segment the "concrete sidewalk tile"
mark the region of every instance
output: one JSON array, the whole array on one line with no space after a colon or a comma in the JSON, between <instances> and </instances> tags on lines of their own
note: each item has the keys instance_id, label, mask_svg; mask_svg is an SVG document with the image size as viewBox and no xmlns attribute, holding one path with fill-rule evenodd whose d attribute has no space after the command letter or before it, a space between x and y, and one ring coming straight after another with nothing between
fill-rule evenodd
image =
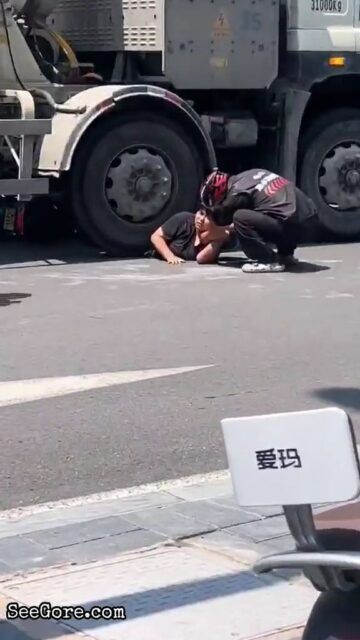
<instances>
[{"instance_id":1,"label":"concrete sidewalk tile","mask_svg":"<svg viewBox=\"0 0 360 640\"><path fill-rule=\"evenodd\" d=\"M9 561L8 568L4 568L0 573L0 582L9 575L26 572L61 565L65 565L70 561L65 557L54 552L52 552L43 556L30 555L19 559Z\"/></svg>"},{"instance_id":2,"label":"concrete sidewalk tile","mask_svg":"<svg viewBox=\"0 0 360 640\"><path fill-rule=\"evenodd\" d=\"M171 495L181 499L190 501L195 500L200 500L232 495L233 491L231 479L230 478L215 480L211 482L205 482L187 486L171 488L167 491Z\"/></svg>"},{"instance_id":3,"label":"concrete sidewalk tile","mask_svg":"<svg viewBox=\"0 0 360 640\"><path fill-rule=\"evenodd\" d=\"M157 545L166 541L165 537L151 531L141 529L137 529L132 531L106 538L86 542L69 547L65 550L67 553L67 560L72 563L81 564L98 561L127 552L134 550Z\"/></svg>"},{"instance_id":4,"label":"concrete sidewalk tile","mask_svg":"<svg viewBox=\"0 0 360 640\"><path fill-rule=\"evenodd\" d=\"M214 532L191 538L186 541L187 544L209 549L215 552L228 557L245 564L251 569L258 558L264 556L270 555L284 551L289 551L294 547L291 536L286 536L263 543L250 542L233 535L226 530L219 530ZM290 582L294 578L299 579L303 575L301 570L282 569L272 573ZM307 587L311 588L310 583L304 579Z\"/></svg>"},{"instance_id":5,"label":"concrete sidewalk tile","mask_svg":"<svg viewBox=\"0 0 360 640\"><path fill-rule=\"evenodd\" d=\"M112 506L113 512L124 513L130 512L174 504L181 502L181 499L176 496L164 491L159 491L155 492L152 492L131 496L121 498L115 501Z\"/></svg>"},{"instance_id":6,"label":"concrete sidewalk tile","mask_svg":"<svg viewBox=\"0 0 360 640\"><path fill-rule=\"evenodd\" d=\"M89 541L117 535L135 530L137 527L121 517L112 516L107 518L100 518L95 520L62 526L33 533L27 534L24 538L43 545L49 549L59 549Z\"/></svg>"},{"instance_id":7,"label":"concrete sidewalk tile","mask_svg":"<svg viewBox=\"0 0 360 640\"><path fill-rule=\"evenodd\" d=\"M81 605L87 610L92 606L125 606L128 619L122 621L100 620L71 620L70 627L82 631L99 640L118 640L123 637L127 640L156 640L165 635L174 640L186 640L190 637L211 640L231 640L235 637L240 640L280 631L304 624L317 596L316 591L294 584L290 586L277 578L256 576L240 563L200 549L171 547L135 554L130 558L108 564L98 563L76 572L62 572L29 581L8 583L1 588L7 597L19 600L28 605L35 605L45 599L55 605ZM254 615L254 611L260 611L262 615Z\"/></svg>"},{"instance_id":8,"label":"concrete sidewalk tile","mask_svg":"<svg viewBox=\"0 0 360 640\"><path fill-rule=\"evenodd\" d=\"M50 552L47 548L40 544L31 541L21 536L16 536L0 540L0 559L3 566L3 571L0 566L1 574L8 574L9 572L14 572L36 568L46 567L64 562L64 558L60 552Z\"/></svg>"},{"instance_id":9,"label":"concrete sidewalk tile","mask_svg":"<svg viewBox=\"0 0 360 640\"><path fill-rule=\"evenodd\" d=\"M59 508L51 509L38 513L20 516L16 519L0 519L0 539L14 535L22 535L51 528L64 526L114 516L114 514L119 514L160 506L175 504L183 500L163 491L156 491L137 495L130 496L73 506L63 506Z\"/></svg>"},{"instance_id":10,"label":"concrete sidewalk tile","mask_svg":"<svg viewBox=\"0 0 360 640\"><path fill-rule=\"evenodd\" d=\"M277 516L282 516L284 515L283 508L280 506L264 506L260 507L244 507L244 510L251 513L254 513L264 518L272 517Z\"/></svg>"},{"instance_id":11,"label":"concrete sidewalk tile","mask_svg":"<svg viewBox=\"0 0 360 640\"><path fill-rule=\"evenodd\" d=\"M73 521L69 513L66 515L66 519L64 522L64 514L61 515L58 510L57 512L53 511L50 515L42 513L32 516L28 516L22 519L16 520L0 520L0 540L14 536L24 536L27 534L46 529L52 528L55 526L62 526L69 523L81 521L81 518L76 517Z\"/></svg>"},{"instance_id":12,"label":"concrete sidewalk tile","mask_svg":"<svg viewBox=\"0 0 360 640\"><path fill-rule=\"evenodd\" d=\"M230 534L225 530L218 530L198 536L197 535L181 543L191 546L195 546L215 552L245 564L251 568L259 556L258 544L254 543L249 544L247 541L242 540L238 537Z\"/></svg>"},{"instance_id":13,"label":"concrete sidewalk tile","mask_svg":"<svg viewBox=\"0 0 360 640\"><path fill-rule=\"evenodd\" d=\"M270 553L277 553L291 551L295 550L295 542L292 536L290 534L284 535L277 538L273 538L265 541L266 542L259 543L260 549L261 547L261 552Z\"/></svg>"},{"instance_id":14,"label":"concrete sidewalk tile","mask_svg":"<svg viewBox=\"0 0 360 640\"><path fill-rule=\"evenodd\" d=\"M273 516L275 517L263 519L261 522L252 522L234 526L228 528L228 531L233 534L238 535L243 538L248 538L257 542L263 542L270 539L288 534L289 530L284 517L280 516Z\"/></svg>"},{"instance_id":15,"label":"concrete sidewalk tile","mask_svg":"<svg viewBox=\"0 0 360 640\"><path fill-rule=\"evenodd\" d=\"M269 507L266 506L262 507L242 507L241 510L249 514L253 514L258 517L262 518L275 516L278 515L283 515L283 510L281 506L277 507ZM230 495L225 497L219 498L214 498L212 501L218 504L236 509L240 509L233 495Z\"/></svg>"},{"instance_id":16,"label":"concrete sidewalk tile","mask_svg":"<svg viewBox=\"0 0 360 640\"><path fill-rule=\"evenodd\" d=\"M220 528L253 521L260 518L254 514L250 514L240 509L235 509L222 505L211 500L197 500L199 501L184 502L174 506L173 510L186 516L191 517L200 522L214 525Z\"/></svg>"},{"instance_id":17,"label":"concrete sidewalk tile","mask_svg":"<svg viewBox=\"0 0 360 640\"><path fill-rule=\"evenodd\" d=\"M164 507L152 509L126 514L126 518L133 524L146 529L159 533L170 538L179 538L194 535L204 531L209 531L213 529L213 525L203 523L176 511L177 506Z\"/></svg>"}]
</instances>

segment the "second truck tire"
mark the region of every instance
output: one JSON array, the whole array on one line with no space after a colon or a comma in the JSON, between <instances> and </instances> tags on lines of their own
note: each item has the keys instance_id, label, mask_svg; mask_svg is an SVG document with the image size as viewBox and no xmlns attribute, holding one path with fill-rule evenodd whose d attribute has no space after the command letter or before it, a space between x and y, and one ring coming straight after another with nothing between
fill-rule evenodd
<instances>
[{"instance_id":1,"label":"second truck tire","mask_svg":"<svg viewBox=\"0 0 360 640\"><path fill-rule=\"evenodd\" d=\"M72 198L77 228L92 242L111 255L139 255L148 248L151 233L174 213L184 210L193 211L198 201L200 184L203 177L202 159L194 143L176 122L143 112L124 118L113 118L100 124L93 134L88 136L76 159L73 173Z\"/></svg>"},{"instance_id":2,"label":"second truck tire","mask_svg":"<svg viewBox=\"0 0 360 640\"><path fill-rule=\"evenodd\" d=\"M329 231L337 235L350 238L360 233L360 110L344 108L331 111L321 116L310 127L301 141L302 155L299 185L315 203L318 210L320 223Z\"/></svg>"}]
</instances>

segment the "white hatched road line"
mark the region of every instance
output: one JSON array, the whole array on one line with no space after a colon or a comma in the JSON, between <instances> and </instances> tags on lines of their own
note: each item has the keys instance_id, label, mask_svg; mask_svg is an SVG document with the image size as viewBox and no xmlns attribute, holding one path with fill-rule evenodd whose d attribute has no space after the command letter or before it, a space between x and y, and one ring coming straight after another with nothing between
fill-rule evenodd
<instances>
[{"instance_id":1,"label":"white hatched road line","mask_svg":"<svg viewBox=\"0 0 360 640\"><path fill-rule=\"evenodd\" d=\"M136 371L125 371L57 377L42 378L0 382L0 407L3 407L72 394L119 385L126 384L203 370L216 365L209 365L193 366L172 368L140 370Z\"/></svg>"}]
</instances>

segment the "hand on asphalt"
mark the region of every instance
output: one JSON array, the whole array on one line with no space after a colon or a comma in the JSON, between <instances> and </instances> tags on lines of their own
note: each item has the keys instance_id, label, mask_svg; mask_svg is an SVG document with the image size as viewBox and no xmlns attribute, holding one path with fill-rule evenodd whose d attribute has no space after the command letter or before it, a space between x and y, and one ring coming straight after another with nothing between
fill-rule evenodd
<instances>
[{"instance_id":1,"label":"hand on asphalt","mask_svg":"<svg viewBox=\"0 0 360 640\"><path fill-rule=\"evenodd\" d=\"M175 256L172 257L167 259L167 263L171 265L175 265L184 263L186 261L181 258L176 256Z\"/></svg>"}]
</instances>

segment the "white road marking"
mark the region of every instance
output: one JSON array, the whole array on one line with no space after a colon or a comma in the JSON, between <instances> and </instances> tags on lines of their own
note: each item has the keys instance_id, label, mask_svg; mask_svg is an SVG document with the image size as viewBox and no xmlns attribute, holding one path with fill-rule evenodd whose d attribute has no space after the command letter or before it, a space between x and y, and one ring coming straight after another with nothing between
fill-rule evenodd
<instances>
[{"instance_id":1,"label":"white road marking","mask_svg":"<svg viewBox=\"0 0 360 640\"><path fill-rule=\"evenodd\" d=\"M226 480L230 480L230 474L228 469L223 469L218 471L187 476L181 478L150 483L99 493L76 497L71 499L43 503L16 508L4 511L0 511L0 521L5 520L14 520L28 516L58 509L64 509L108 501L150 493L161 491L164 492L170 492L176 489L194 485L211 483Z\"/></svg>"},{"instance_id":2,"label":"white road marking","mask_svg":"<svg viewBox=\"0 0 360 640\"><path fill-rule=\"evenodd\" d=\"M236 278L241 274L239 269L230 267L225 269L220 266L209 266L205 268L199 268L194 265L186 267L181 267L178 269L175 267L155 273L153 272L126 272L123 270L117 273L109 273L102 270L102 273L94 272L86 273L75 271L68 273L60 272L47 272L39 274L44 278L61 280L63 285L72 286L76 286L98 281L111 283L132 282L146 283L150 281L156 282L167 281L189 281L223 279L221 280Z\"/></svg>"},{"instance_id":3,"label":"white road marking","mask_svg":"<svg viewBox=\"0 0 360 640\"><path fill-rule=\"evenodd\" d=\"M143 265L137 264L126 264L128 265L124 265L123 268L124 269L128 271L134 271L145 270L150 268L150 264L141 264Z\"/></svg>"},{"instance_id":4,"label":"white road marking","mask_svg":"<svg viewBox=\"0 0 360 640\"><path fill-rule=\"evenodd\" d=\"M106 315L110 315L136 311L144 311L155 310L157 309L156 305L133 305L135 306L124 307L120 307L112 309L106 309L96 312L91 312L88 317L92 318L101 319Z\"/></svg>"},{"instance_id":5,"label":"white road marking","mask_svg":"<svg viewBox=\"0 0 360 640\"><path fill-rule=\"evenodd\" d=\"M336 259L329 259L327 260L317 260L317 262L325 264L329 264L342 263L343 261L344 260Z\"/></svg>"},{"instance_id":6,"label":"white road marking","mask_svg":"<svg viewBox=\"0 0 360 640\"><path fill-rule=\"evenodd\" d=\"M191 372L208 368L216 365L204 365L185 367L141 370L137 371L124 371L81 375L47 378L31 379L0 382L0 407L2 407L62 396L76 393L118 385L148 380Z\"/></svg>"},{"instance_id":7,"label":"white road marking","mask_svg":"<svg viewBox=\"0 0 360 640\"><path fill-rule=\"evenodd\" d=\"M336 292L332 292L327 295L326 296L327 299L349 298L353 298L354 296L353 294L347 293Z\"/></svg>"},{"instance_id":8,"label":"white road marking","mask_svg":"<svg viewBox=\"0 0 360 640\"><path fill-rule=\"evenodd\" d=\"M78 278L79 279L74 279L68 282L64 282L65 286L80 286L86 284L86 281L87 280Z\"/></svg>"}]
</instances>

